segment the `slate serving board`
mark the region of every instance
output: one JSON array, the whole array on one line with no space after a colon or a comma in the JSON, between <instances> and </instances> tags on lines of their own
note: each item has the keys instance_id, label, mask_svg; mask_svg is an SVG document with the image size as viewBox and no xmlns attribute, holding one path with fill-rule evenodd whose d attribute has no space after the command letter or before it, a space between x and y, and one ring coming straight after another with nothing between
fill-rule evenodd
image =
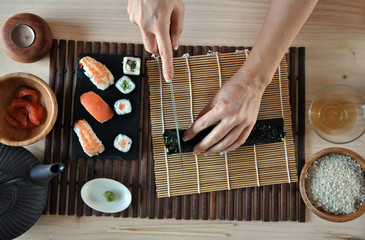
<instances>
[{"instance_id":1,"label":"slate serving board","mask_svg":"<svg viewBox=\"0 0 365 240\"><path fill-rule=\"evenodd\" d=\"M123 94L116 88L115 84L123 75L123 61L124 55L92 54L80 54L78 57L78 61L85 56L89 56L102 63L110 70L114 77L114 84L103 90L97 88L84 73L84 70L78 65L77 69L76 84L74 102L74 107L73 122L80 119L84 119L88 122L99 139L101 140L105 147L105 152L94 156L91 158L104 159L137 160L137 148L139 140L139 128L140 110L141 104L140 100L141 88L141 76L134 76L126 75L135 83L136 87L130 94ZM113 110L114 114L113 118L103 123L99 123L83 106L80 101L80 97L84 92L92 91L99 95ZM121 152L115 148L113 144L116 136L121 133L128 136L132 139L132 145L130 151L126 153ZM117 115L114 110L114 103L120 99L126 99L130 100L132 107L132 112L125 115ZM72 145L72 156L75 157L89 158L83 151L75 132L73 130Z\"/></svg>"}]
</instances>

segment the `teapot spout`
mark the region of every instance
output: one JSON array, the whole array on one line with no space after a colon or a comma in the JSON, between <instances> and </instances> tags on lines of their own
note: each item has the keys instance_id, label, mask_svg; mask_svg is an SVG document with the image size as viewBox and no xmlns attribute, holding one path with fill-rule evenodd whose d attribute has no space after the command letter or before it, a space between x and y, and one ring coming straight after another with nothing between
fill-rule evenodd
<instances>
[{"instance_id":1,"label":"teapot spout","mask_svg":"<svg viewBox=\"0 0 365 240\"><path fill-rule=\"evenodd\" d=\"M56 163L50 164L49 165L39 164L35 165L30 171L30 178L33 183L42 186L48 185L49 181L55 176L59 174L64 171L64 164L57 162Z\"/></svg>"}]
</instances>

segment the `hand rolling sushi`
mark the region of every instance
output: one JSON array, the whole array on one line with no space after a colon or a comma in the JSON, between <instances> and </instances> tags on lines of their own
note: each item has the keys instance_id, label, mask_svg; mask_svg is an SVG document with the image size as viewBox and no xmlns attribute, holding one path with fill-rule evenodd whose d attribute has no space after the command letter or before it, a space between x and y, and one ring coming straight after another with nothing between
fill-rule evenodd
<instances>
[{"instance_id":1,"label":"hand rolling sushi","mask_svg":"<svg viewBox=\"0 0 365 240\"><path fill-rule=\"evenodd\" d=\"M126 99L121 99L117 101L116 101L114 105L114 108L115 112L119 115L124 115L130 113L132 111L132 107L130 101Z\"/></svg>"},{"instance_id":2,"label":"hand rolling sushi","mask_svg":"<svg viewBox=\"0 0 365 240\"><path fill-rule=\"evenodd\" d=\"M85 72L84 72L87 77L89 77L93 84L99 89L103 90L107 89L110 85L114 84L114 77L107 67L103 64L88 56L82 58L79 62L80 68L83 68Z\"/></svg>"},{"instance_id":3,"label":"hand rolling sushi","mask_svg":"<svg viewBox=\"0 0 365 240\"><path fill-rule=\"evenodd\" d=\"M114 112L113 111L105 101L97 94L92 91L90 91L81 95L80 100L82 104L85 108L95 119L101 123L102 123L110 119L114 116Z\"/></svg>"},{"instance_id":4,"label":"hand rolling sushi","mask_svg":"<svg viewBox=\"0 0 365 240\"><path fill-rule=\"evenodd\" d=\"M116 85L117 89L123 93L124 94L128 94L134 90L135 89L135 85L133 81L127 76L123 76L117 81Z\"/></svg>"},{"instance_id":5,"label":"hand rolling sushi","mask_svg":"<svg viewBox=\"0 0 365 240\"><path fill-rule=\"evenodd\" d=\"M281 117L276 119L257 120L249 136L243 146L247 146L255 144L264 144L268 143L281 142L285 136L284 120ZM185 130L179 130L179 132L181 147L182 152L193 152L195 145L202 141L212 130L215 126L210 126L196 135L194 138L186 142L182 140ZM164 133L164 143L168 154L179 153L179 150L177 142L177 136L176 129L167 129Z\"/></svg>"},{"instance_id":6,"label":"hand rolling sushi","mask_svg":"<svg viewBox=\"0 0 365 240\"><path fill-rule=\"evenodd\" d=\"M74 130L77 135L84 152L90 157L97 155L101 153L105 150L105 148L101 141L98 138L87 121L83 119L84 120L77 120L74 124Z\"/></svg>"},{"instance_id":7,"label":"hand rolling sushi","mask_svg":"<svg viewBox=\"0 0 365 240\"><path fill-rule=\"evenodd\" d=\"M123 60L123 70L124 74L133 75L139 75L140 73L140 68L141 62L140 58L128 57L124 57Z\"/></svg>"},{"instance_id":8,"label":"hand rolling sushi","mask_svg":"<svg viewBox=\"0 0 365 240\"><path fill-rule=\"evenodd\" d=\"M120 151L125 153L129 151L131 147L132 143L132 141L128 136L121 134L120 134L115 138L114 143L114 147Z\"/></svg>"}]
</instances>

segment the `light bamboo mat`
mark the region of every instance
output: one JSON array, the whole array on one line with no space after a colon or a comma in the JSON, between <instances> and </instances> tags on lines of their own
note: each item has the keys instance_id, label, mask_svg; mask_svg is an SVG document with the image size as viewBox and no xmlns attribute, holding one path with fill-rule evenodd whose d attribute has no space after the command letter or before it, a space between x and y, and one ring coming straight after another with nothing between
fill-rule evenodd
<instances>
[{"instance_id":1,"label":"light bamboo mat","mask_svg":"<svg viewBox=\"0 0 365 240\"><path fill-rule=\"evenodd\" d=\"M207 156L201 155L196 157L191 153L183 153L184 177L182 173L179 154L168 155L165 150L163 142L163 133L165 129L175 129L175 124L170 89L161 75L162 71L161 61L158 59L147 61L150 91L150 107L153 151L155 162L155 179L158 198L182 195L215 191L276 184L297 182L297 172L290 106L288 71L286 56L284 56L271 82L267 87L263 96L258 119L284 118L286 136L283 142L240 147L234 151L222 156L218 155ZM246 51L234 53L213 53L209 55L193 56L186 56L174 58L174 65L175 75L173 80L177 114L180 129L187 129L198 114L220 88L239 68L244 62L250 51Z\"/></svg>"}]
</instances>

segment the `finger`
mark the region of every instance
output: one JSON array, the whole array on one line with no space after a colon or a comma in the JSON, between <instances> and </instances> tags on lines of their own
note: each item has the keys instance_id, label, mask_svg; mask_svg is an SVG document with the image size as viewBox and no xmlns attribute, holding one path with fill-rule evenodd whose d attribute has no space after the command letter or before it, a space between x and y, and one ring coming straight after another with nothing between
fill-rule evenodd
<instances>
[{"instance_id":1,"label":"finger","mask_svg":"<svg viewBox=\"0 0 365 240\"><path fill-rule=\"evenodd\" d=\"M164 31L160 31L158 32L160 33L156 34L156 37L158 48L159 53L162 61L163 73L166 82L170 82L172 79L174 74L173 63L173 54L171 42L169 33L168 29Z\"/></svg>"},{"instance_id":2,"label":"finger","mask_svg":"<svg viewBox=\"0 0 365 240\"><path fill-rule=\"evenodd\" d=\"M158 54L158 51L156 39L155 35L151 33L142 32L142 36L145 49L152 54Z\"/></svg>"},{"instance_id":3,"label":"finger","mask_svg":"<svg viewBox=\"0 0 365 240\"><path fill-rule=\"evenodd\" d=\"M192 139L201 131L212 125L217 122L221 119L221 116L214 111L214 110L210 110L207 112L195 121L185 132L183 138L184 141L188 141Z\"/></svg>"},{"instance_id":4,"label":"finger","mask_svg":"<svg viewBox=\"0 0 365 240\"><path fill-rule=\"evenodd\" d=\"M213 129L205 138L194 147L194 154L198 155L199 154L202 152L204 152L212 146L218 142L227 135L227 133L231 130L233 126L228 126L223 122L222 122L215 127Z\"/></svg>"},{"instance_id":5,"label":"finger","mask_svg":"<svg viewBox=\"0 0 365 240\"><path fill-rule=\"evenodd\" d=\"M225 149L221 151L221 154L223 154L227 153L236 149L242 145L244 144L252 130L253 126L249 127L246 127L241 133L234 143Z\"/></svg>"},{"instance_id":6,"label":"finger","mask_svg":"<svg viewBox=\"0 0 365 240\"><path fill-rule=\"evenodd\" d=\"M220 153L230 146L239 138L241 133L244 128L242 125L241 125L233 127L228 133L227 133L225 137L221 139L218 143L214 145L205 151L206 156L207 155L210 155L216 153Z\"/></svg>"},{"instance_id":7,"label":"finger","mask_svg":"<svg viewBox=\"0 0 365 240\"><path fill-rule=\"evenodd\" d=\"M177 50L179 45L179 40L183 30L184 12L184 10L182 9L176 9L172 12L170 28L171 36L171 40L174 50Z\"/></svg>"}]
</instances>

